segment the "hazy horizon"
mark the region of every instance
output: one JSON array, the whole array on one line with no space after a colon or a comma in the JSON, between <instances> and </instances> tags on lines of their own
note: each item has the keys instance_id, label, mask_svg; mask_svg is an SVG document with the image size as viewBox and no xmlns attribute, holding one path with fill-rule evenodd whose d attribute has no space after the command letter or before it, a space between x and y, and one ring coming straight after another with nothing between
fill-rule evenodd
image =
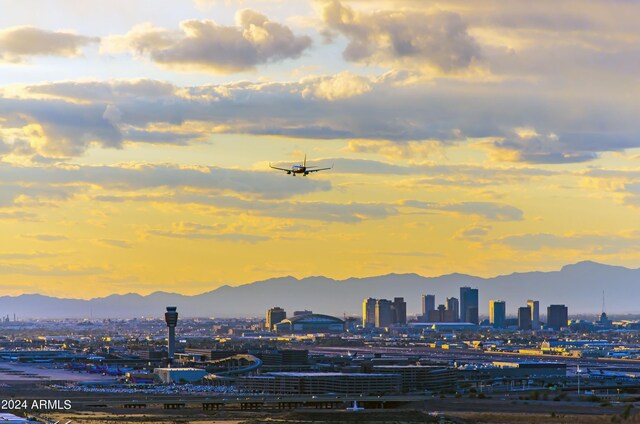
<instances>
[{"instance_id":1,"label":"hazy horizon","mask_svg":"<svg viewBox=\"0 0 640 424\"><path fill-rule=\"evenodd\" d=\"M434 275L425 275L414 273L398 273L394 272L386 274L376 274L360 276L353 276L342 279L332 278L325 275L311 275L305 276L281 275L248 282L234 283L229 282L211 289L195 293L188 293L177 291L158 290L152 291L126 291L109 293L104 296L92 297L85 296L71 297L51 296L61 299L70 299L89 300L98 299L115 295L134 295L147 296L156 293L160 293L175 294L183 296L196 296L209 293L223 287L230 287L234 288L281 279L292 278L298 281L302 281L317 278L324 278L339 282L343 282L349 280L358 280L396 275L401 276L414 274L426 278L434 279L458 274L485 279L489 279L501 277L507 277L514 274L533 273L544 272L542 273L559 271L565 267L575 265L586 263L594 263L605 266L616 267L616 265L606 264L588 260L564 265L558 268L544 271L536 270L516 271L506 274L500 274L484 276L460 273L454 271L449 273ZM36 292L26 292L15 295L8 295L0 293L0 297L7 296L13 297L23 295L40 295L49 296L45 294ZM640 268L622 267L631 270ZM640 308L638 313L640 314Z\"/></svg>"}]
</instances>

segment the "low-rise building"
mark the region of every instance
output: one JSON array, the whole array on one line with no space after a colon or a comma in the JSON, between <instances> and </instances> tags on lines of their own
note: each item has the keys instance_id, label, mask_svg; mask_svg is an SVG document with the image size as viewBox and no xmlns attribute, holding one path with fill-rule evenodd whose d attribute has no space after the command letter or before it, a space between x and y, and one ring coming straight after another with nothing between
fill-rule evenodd
<instances>
[{"instance_id":1,"label":"low-rise building","mask_svg":"<svg viewBox=\"0 0 640 424\"><path fill-rule=\"evenodd\" d=\"M208 374L206 370L198 368L157 368L153 370L162 383L191 383L200 381Z\"/></svg>"},{"instance_id":2,"label":"low-rise building","mask_svg":"<svg viewBox=\"0 0 640 424\"><path fill-rule=\"evenodd\" d=\"M565 363L547 362L533 362L529 361L517 362L505 362L497 361L492 364L494 368L492 374L501 376L522 377L558 376L562 376L566 377L566 370L567 366Z\"/></svg>"},{"instance_id":3,"label":"low-rise building","mask_svg":"<svg viewBox=\"0 0 640 424\"><path fill-rule=\"evenodd\" d=\"M456 379L456 374L455 370L440 366L401 365L382 365L373 367L374 373L389 374L399 374L401 378L403 392L427 390L441 390L454 386Z\"/></svg>"}]
</instances>

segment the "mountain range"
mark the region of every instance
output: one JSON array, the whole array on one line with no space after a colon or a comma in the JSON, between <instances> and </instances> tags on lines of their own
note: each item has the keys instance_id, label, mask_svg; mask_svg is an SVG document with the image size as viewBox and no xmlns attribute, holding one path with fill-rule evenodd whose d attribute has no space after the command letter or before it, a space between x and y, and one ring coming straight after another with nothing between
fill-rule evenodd
<instances>
[{"instance_id":1,"label":"mountain range","mask_svg":"<svg viewBox=\"0 0 640 424\"><path fill-rule=\"evenodd\" d=\"M35 294L0 297L0 314L25 318L105 318L161 317L167 305L177 306L182 317L248 317L263 316L268 308L281 305L290 315L295 310L309 309L315 312L339 316L348 315L360 315L362 300L368 297L383 298L405 297L408 315L420 313L421 294L436 294L436 304L444 304L446 297L459 297L459 287L464 286L479 288L480 314L487 315L489 299L497 299L506 301L508 315L515 315L517 307L525 305L528 299L540 300L541 315L545 315L548 304L567 304L570 314L599 314L603 306L603 290L606 297L606 312L621 314L640 313L640 270L585 261L563 267L558 271L516 273L488 278L484 278L462 274L450 274L437 277L425 277L415 274L392 274L372 277L337 280L324 277L311 277L299 279L290 276L270 279L237 286L222 286L212 291L190 296L175 293L155 292L145 296L137 294L117 294L88 300L59 298Z\"/></svg>"}]
</instances>

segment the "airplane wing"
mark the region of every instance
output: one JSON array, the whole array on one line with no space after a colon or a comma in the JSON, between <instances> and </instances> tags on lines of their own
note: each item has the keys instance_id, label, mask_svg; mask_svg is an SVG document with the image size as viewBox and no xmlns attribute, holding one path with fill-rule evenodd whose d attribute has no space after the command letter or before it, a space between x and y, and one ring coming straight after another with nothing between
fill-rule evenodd
<instances>
[{"instance_id":1,"label":"airplane wing","mask_svg":"<svg viewBox=\"0 0 640 424\"><path fill-rule=\"evenodd\" d=\"M270 168L284 171L286 172L290 172L291 170L292 169L288 169L276 167L272 166L270 162L269 164Z\"/></svg>"},{"instance_id":2,"label":"airplane wing","mask_svg":"<svg viewBox=\"0 0 640 424\"><path fill-rule=\"evenodd\" d=\"M305 171L309 173L316 172L325 170L329 170L333 168L333 164L332 166L327 168L312 169Z\"/></svg>"}]
</instances>

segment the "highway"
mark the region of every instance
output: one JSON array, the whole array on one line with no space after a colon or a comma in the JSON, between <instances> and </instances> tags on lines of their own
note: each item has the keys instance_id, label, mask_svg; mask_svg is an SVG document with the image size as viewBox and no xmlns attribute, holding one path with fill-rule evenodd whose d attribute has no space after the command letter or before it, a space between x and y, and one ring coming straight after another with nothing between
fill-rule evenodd
<instances>
[{"instance_id":1,"label":"highway","mask_svg":"<svg viewBox=\"0 0 640 424\"><path fill-rule=\"evenodd\" d=\"M212 397L198 396L175 396L126 397L122 396L114 397L110 396L102 399L79 397L72 401L74 410L83 409L106 408L142 408L163 407L167 409L179 409L189 407L201 407L205 409L289 409L301 407L314 408L335 408L351 406L355 400L361 405L366 405L370 407L396 407L407 403L422 402L432 398L431 396L417 395L371 396L337 395L302 395L282 396L269 395Z\"/></svg>"}]
</instances>

